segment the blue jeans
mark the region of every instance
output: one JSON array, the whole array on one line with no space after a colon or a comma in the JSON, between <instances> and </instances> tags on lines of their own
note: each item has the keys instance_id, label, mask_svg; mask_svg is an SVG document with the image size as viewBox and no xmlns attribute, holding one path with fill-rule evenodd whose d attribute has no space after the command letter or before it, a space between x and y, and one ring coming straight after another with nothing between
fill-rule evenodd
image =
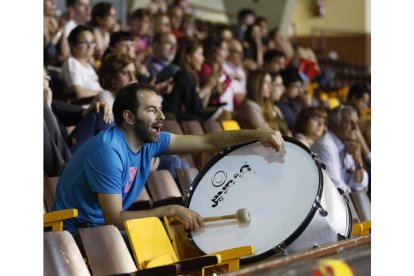
<instances>
[{"instance_id":1,"label":"blue jeans","mask_svg":"<svg viewBox=\"0 0 414 276\"><path fill-rule=\"evenodd\" d=\"M85 142L90 138L94 136L103 130L107 129L115 124L113 123L108 124L103 121L103 112L101 109L100 112L96 112L92 111L87 114L77 123L75 128L70 136L75 139L75 143L69 147L72 153L73 153Z\"/></svg>"}]
</instances>

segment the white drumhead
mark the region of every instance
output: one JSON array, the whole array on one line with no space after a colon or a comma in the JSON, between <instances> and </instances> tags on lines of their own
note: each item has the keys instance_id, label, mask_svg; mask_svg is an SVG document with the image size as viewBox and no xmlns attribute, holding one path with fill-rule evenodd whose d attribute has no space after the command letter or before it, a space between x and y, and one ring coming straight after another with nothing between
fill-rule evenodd
<instances>
[{"instance_id":1,"label":"white drumhead","mask_svg":"<svg viewBox=\"0 0 414 276\"><path fill-rule=\"evenodd\" d=\"M213 165L190 190L190 202L188 207L196 211L203 217L218 216L233 214L239 209L245 208L250 212L251 220L249 224L240 224L235 220L225 220L205 223L205 227L196 232L191 232L192 240L203 252L208 253L246 245L252 245L256 247L255 255L259 255L271 249L285 240L298 229L308 216L310 212L319 188L319 173L318 168L308 152L296 144L284 141L284 153L277 153L271 148L267 148L256 142L241 147L224 156ZM222 196L220 201L213 199L218 196Z\"/></svg>"}]
</instances>

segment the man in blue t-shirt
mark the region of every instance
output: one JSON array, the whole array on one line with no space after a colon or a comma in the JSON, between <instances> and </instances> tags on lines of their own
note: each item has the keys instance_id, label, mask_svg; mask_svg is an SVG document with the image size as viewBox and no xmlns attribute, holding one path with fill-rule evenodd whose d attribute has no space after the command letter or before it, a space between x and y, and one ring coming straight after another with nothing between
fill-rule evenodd
<instances>
[{"instance_id":1,"label":"man in blue t-shirt","mask_svg":"<svg viewBox=\"0 0 414 276\"><path fill-rule=\"evenodd\" d=\"M204 135L177 135L160 131L165 118L162 112L161 99L150 85L135 83L126 86L119 91L113 105L113 114L117 125L103 131L86 142L75 152L60 178L57 187L55 200L52 209L57 210L72 208L78 209L78 218L64 221L64 229L76 234L78 228L112 224L120 229L124 229L123 222L130 219L153 216L158 217L173 216L183 224L186 229L195 230L203 225L202 217L194 211L179 205L169 205L141 211L128 211L128 209L137 198L144 186L150 171L150 161L152 157L162 154L170 154L191 153L205 151L217 151L222 148L255 140L259 140L263 145L275 148L278 152L282 147L283 139L279 131L266 130L262 129L252 130L229 131Z\"/></svg>"}]
</instances>

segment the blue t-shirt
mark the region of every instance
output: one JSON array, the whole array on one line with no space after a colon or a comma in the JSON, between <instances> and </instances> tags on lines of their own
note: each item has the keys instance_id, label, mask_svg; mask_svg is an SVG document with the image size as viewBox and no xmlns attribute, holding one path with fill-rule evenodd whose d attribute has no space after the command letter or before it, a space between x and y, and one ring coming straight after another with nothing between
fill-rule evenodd
<instances>
[{"instance_id":1,"label":"blue t-shirt","mask_svg":"<svg viewBox=\"0 0 414 276\"><path fill-rule=\"evenodd\" d=\"M64 229L73 232L78 228L104 225L105 221L101 209L99 205L97 193L116 194L122 194L123 210L127 210L137 198L144 186L150 171L150 162L152 157L162 154L167 148L170 142L170 134L166 132L161 132L158 142L152 143L147 143L142 146L138 153L134 153L128 145L122 132L118 126L114 126L101 132L87 141L75 152L60 178L57 185L56 195L52 210L58 210L72 208L78 209L78 216L77 218L64 221Z\"/></svg>"}]
</instances>

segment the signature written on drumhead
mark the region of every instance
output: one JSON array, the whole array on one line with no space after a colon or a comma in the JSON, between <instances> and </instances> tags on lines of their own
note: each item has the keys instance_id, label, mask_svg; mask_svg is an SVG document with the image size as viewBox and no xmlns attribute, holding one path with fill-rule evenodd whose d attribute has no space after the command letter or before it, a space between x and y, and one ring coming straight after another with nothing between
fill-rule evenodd
<instances>
[{"instance_id":1,"label":"signature written on drumhead","mask_svg":"<svg viewBox=\"0 0 414 276\"><path fill-rule=\"evenodd\" d=\"M216 207L219 203L220 202L224 200L224 195L228 193L229 189L237 183L238 179L241 179L246 173L252 171L250 166L246 161L245 164L240 168L238 172L234 174L233 178L227 181L227 173L223 171L219 171L215 173L213 177L211 182L214 187L220 188L220 189L211 201L213 202L212 208Z\"/></svg>"}]
</instances>

